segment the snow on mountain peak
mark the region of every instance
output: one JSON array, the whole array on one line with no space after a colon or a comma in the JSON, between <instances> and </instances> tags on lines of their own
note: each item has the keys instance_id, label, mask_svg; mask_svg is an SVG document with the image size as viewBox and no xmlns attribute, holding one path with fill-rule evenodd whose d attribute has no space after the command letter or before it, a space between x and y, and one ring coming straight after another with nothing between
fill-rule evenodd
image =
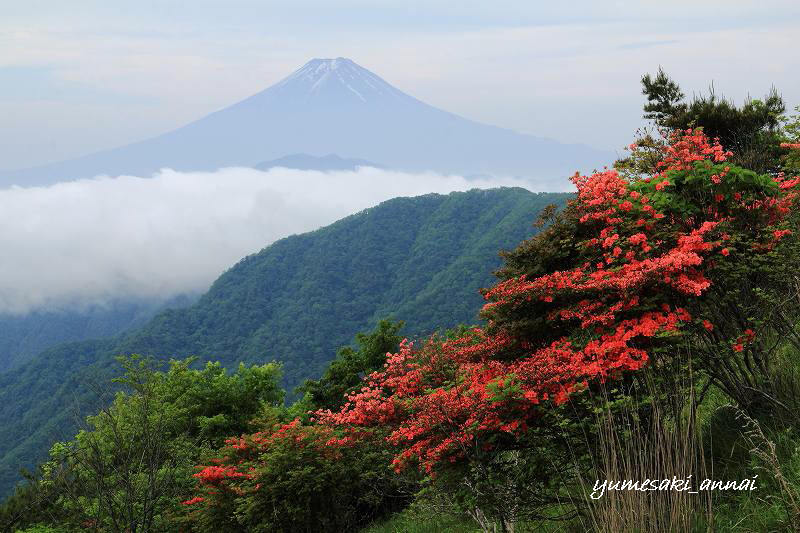
<instances>
[{"instance_id":1,"label":"snow on mountain peak","mask_svg":"<svg viewBox=\"0 0 800 533\"><path fill-rule=\"evenodd\" d=\"M378 76L347 58L338 57L336 58L316 58L309 61L299 69L277 84L277 87L288 88L311 96L338 89L344 89L352 97L362 102L367 102L370 98L390 96L396 97L404 94L386 82Z\"/></svg>"},{"instance_id":2,"label":"snow on mountain peak","mask_svg":"<svg viewBox=\"0 0 800 533\"><path fill-rule=\"evenodd\" d=\"M302 70L306 69L315 71L316 73L339 69L338 68L359 67L353 61L347 58L339 57L333 59L329 58L315 58L306 63L301 69Z\"/></svg>"}]
</instances>

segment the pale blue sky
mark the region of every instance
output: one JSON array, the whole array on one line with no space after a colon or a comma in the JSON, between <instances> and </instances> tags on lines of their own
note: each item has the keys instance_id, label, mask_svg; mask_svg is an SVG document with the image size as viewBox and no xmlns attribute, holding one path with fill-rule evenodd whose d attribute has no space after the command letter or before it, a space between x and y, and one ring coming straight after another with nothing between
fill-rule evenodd
<instances>
[{"instance_id":1,"label":"pale blue sky","mask_svg":"<svg viewBox=\"0 0 800 533\"><path fill-rule=\"evenodd\" d=\"M792 106L800 104L800 2L788 0L734 1L541 2L525 1L298 0L287 2L244 0L168 0L135 2L28 0L0 6L0 169L18 168L66 158L150 137L235 102L274 83L313 57L347 56L407 92L431 104L476 120L564 141L616 149L627 143L640 121L642 100L637 79L662 64L689 93L706 90L712 79L717 91L739 102L749 94L760 97L774 84Z\"/></svg>"}]
</instances>

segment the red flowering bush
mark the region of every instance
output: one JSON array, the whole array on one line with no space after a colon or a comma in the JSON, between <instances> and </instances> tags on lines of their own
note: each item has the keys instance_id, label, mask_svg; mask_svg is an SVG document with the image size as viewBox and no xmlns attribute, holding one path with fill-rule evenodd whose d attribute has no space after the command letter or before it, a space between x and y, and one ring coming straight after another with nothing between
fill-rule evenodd
<instances>
[{"instance_id":1,"label":"red flowering bush","mask_svg":"<svg viewBox=\"0 0 800 533\"><path fill-rule=\"evenodd\" d=\"M317 413L326 426L345 429L355 438L378 435L397 449L393 465L399 471L414 463L430 474L486 451L512 449L548 420L546 410L569 402L575 394L602 382L618 379L672 353L678 343L689 343L699 351L703 369L737 400L750 401L746 388L759 392L759 373L767 375L766 351L759 339L793 332L793 324L767 317L765 310L787 294L785 283L794 276L788 269L797 249L793 223L799 178L771 177L726 164L730 153L695 129L675 133L664 150L655 175L632 181L611 170L573 178L578 195L547 231L506 255L507 265L500 273L502 281L485 292L488 326L449 340L432 339L418 347L405 342L398 353L388 355L384 370L368 375L340 411Z\"/></svg>"},{"instance_id":2,"label":"red flowering bush","mask_svg":"<svg viewBox=\"0 0 800 533\"><path fill-rule=\"evenodd\" d=\"M274 419L260 422L265 429L255 433L228 439L219 457L197 468L197 496L183 502L187 512L187 523L202 530L285 531L348 531L374 518L378 512L390 512L404 502L386 468L389 458L386 450L349 447L331 428L319 425L304 425L298 420L282 424Z\"/></svg>"},{"instance_id":3,"label":"red flowering bush","mask_svg":"<svg viewBox=\"0 0 800 533\"><path fill-rule=\"evenodd\" d=\"M311 425L268 423L264 431L229 440L217 459L197 471L198 494L184 503L194 521L208 528L318 529L345 530L385 503L386 494L397 491L382 473L389 461L396 472L417 471L445 487L449 497L465 509L510 525L521 513L564 501L559 481L575 474L590 452L575 449L592 431L592 397L583 392L635 379L643 368L666 374L682 370L670 362L678 348L690 350L704 376L746 408L772 396L769 361L775 338L793 336L797 299L789 288L800 255L796 235L796 204L800 177L759 175L727 163L730 153L695 129L673 134L651 177L630 179L610 170L573 178L577 196L543 233L507 253L498 285L484 291L486 327L469 329L416 344L404 341L397 352L388 354L382 369L367 374L339 409L312 412Z\"/></svg>"}]
</instances>

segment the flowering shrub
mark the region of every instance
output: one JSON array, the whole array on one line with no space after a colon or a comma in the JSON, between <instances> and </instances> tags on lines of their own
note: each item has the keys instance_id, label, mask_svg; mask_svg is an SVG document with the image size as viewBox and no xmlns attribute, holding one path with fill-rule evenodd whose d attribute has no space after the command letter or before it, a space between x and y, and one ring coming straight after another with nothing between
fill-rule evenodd
<instances>
[{"instance_id":1,"label":"flowering shrub","mask_svg":"<svg viewBox=\"0 0 800 533\"><path fill-rule=\"evenodd\" d=\"M517 441L542 422L546 409L564 404L576 393L642 368L655 357L666 357L678 342L691 343L699 349L709 376L734 395L741 384L757 390L750 359L764 358L763 346L759 345L759 327L787 333L786 323L750 320L747 305L769 306L785 292L787 256L795 251L793 208L800 179L761 175L725 163L731 154L696 129L673 134L652 177L631 181L610 170L573 178L578 196L549 230L509 254L501 283L486 291L483 314L489 325L450 340L432 339L418 347L405 342L397 354L388 354L384 370L367 375L360 389L352 391L341 411L316 413L327 427L346 429L351 437L380 436L397 449L393 464L398 472L413 464L434 476L441 467ZM749 372L720 372L730 357L744 357Z\"/></svg>"},{"instance_id":2,"label":"flowering shrub","mask_svg":"<svg viewBox=\"0 0 800 533\"><path fill-rule=\"evenodd\" d=\"M448 495L464 507L513 524L507 510L563 502L554 481L574 464L575 448L557 445L558 440L586 436L582 420L592 420L584 391L631 378L643 367L676 369L666 363L679 345L696 353L697 368L744 406L759 394L768 399L769 339L794 334L793 314L777 305L787 301L787 281L794 279L793 265L799 260L795 212L800 177L762 175L728 164L730 153L695 129L674 133L649 177L626 178L612 169L573 178L578 195L543 233L508 253L497 285L484 291L486 327L468 329L415 344L404 340L396 353L388 353L382 368L367 374L347 395L341 409L309 412L311 424L268 422L264 431L228 440L218 459L197 469L198 494L183 502L191 521L207 528L344 530L386 508L386 495L398 492L382 471L389 462L396 472L417 472L448 486Z\"/></svg>"},{"instance_id":3,"label":"flowering shrub","mask_svg":"<svg viewBox=\"0 0 800 533\"><path fill-rule=\"evenodd\" d=\"M329 427L302 425L298 419L283 424L274 419L261 422L265 429L255 433L228 439L218 458L198 467L196 496L183 502L189 523L203 530L291 531L345 531L374 518L377 512L390 512L403 502L386 471L389 456L381 449L352 448Z\"/></svg>"}]
</instances>

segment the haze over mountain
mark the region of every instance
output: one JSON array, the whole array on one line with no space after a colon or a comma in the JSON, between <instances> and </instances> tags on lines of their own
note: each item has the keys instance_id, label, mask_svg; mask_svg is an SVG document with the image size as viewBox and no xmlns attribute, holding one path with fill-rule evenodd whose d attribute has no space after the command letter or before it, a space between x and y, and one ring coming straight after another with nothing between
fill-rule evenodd
<instances>
[{"instance_id":1,"label":"haze over mountain","mask_svg":"<svg viewBox=\"0 0 800 533\"><path fill-rule=\"evenodd\" d=\"M168 308L178 308L192 303L198 295L188 294L166 300L160 299L125 299L107 302L103 305L94 305L77 308L46 310L39 310L21 315L17 315L0 312L0 374L7 371L24 362L46 349L60 343L113 336L131 328L142 325L159 311Z\"/></svg>"},{"instance_id":2,"label":"haze over mountain","mask_svg":"<svg viewBox=\"0 0 800 533\"><path fill-rule=\"evenodd\" d=\"M318 171L276 168L265 171L240 167L208 172L161 171L149 178L129 176L80 180L40 187L0 189L0 246L5 258L0 263L0 314L24 315L33 311L76 311L91 306L107 307L110 303L124 301L160 301L182 294L203 292L228 267L238 259L288 235L310 231L394 197L508 186L527 186L523 180L511 178L474 179L428 172L410 173L361 166L357 171Z\"/></svg>"},{"instance_id":3,"label":"haze over mountain","mask_svg":"<svg viewBox=\"0 0 800 533\"><path fill-rule=\"evenodd\" d=\"M287 156L257 164L254 168L265 171L274 168L285 168L299 170L311 170L327 172L330 171L357 171L359 167L383 168L383 166L366 160L349 158L343 158L335 154L330 154L318 157L307 154L292 154Z\"/></svg>"},{"instance_id":4,"label":"haze over mountain","mask_svg":"<svg viewBox=\"0 0 800 533\"><path fill-rule=\"evenodd\" d=\"M165 167L183 171L208 170L232 166L253 166L264 161L299 153L321 155L334 153L379 162L389 168L414 171L430 170L445 173L525 176L541 190L565 190L567 176L579 169L587 171L608 163L613 155L579 145L570 145L478 123L428 105L394 87L375 74L346 58L312 60L280 82L242 101L168 133L141 142L59 163L6 173L0 180L0 186L18 185L38 185L101 175L149 175Z\"/></svg>"}]
</instances>

